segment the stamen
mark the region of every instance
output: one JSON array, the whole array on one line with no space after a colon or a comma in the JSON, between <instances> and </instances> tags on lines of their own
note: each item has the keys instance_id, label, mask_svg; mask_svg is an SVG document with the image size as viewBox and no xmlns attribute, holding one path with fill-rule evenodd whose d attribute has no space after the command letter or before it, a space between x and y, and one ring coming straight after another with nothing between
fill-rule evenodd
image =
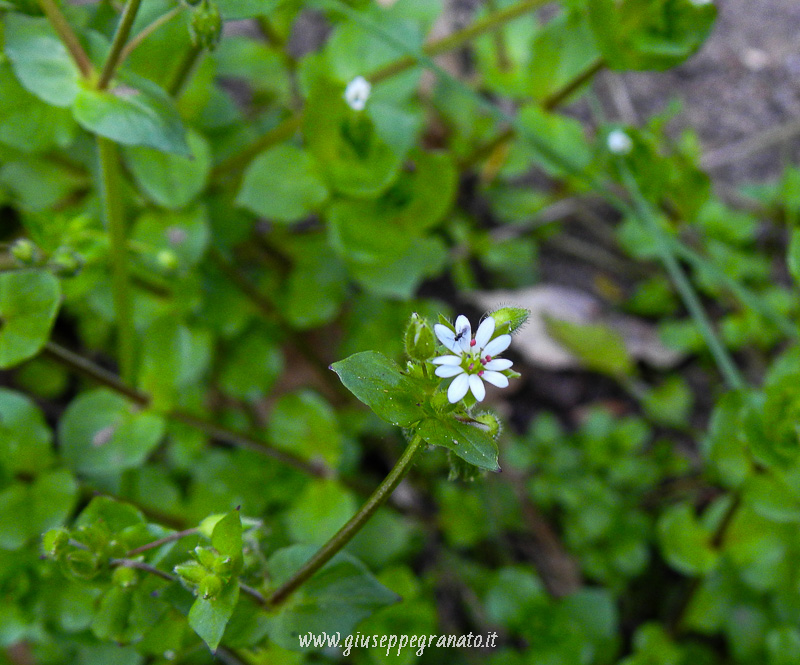
<instances>
[{"instance_id":1,"label":"stamen","mask_svg":"<svg viewBox=\"0 0 800 665\"><path fill-rule=\"evenodd\" d=\"M470 345L471 347L475 346L476 342L475 338L470 340Z\"/></svg>"},{"instance_id":2,"label":"stamen","mask_svg":"<svg viewBox=\"0 0 800 665\"><path fill-rule=\"evenodd\" d=\"M492 360L492 356L488 355L486 355L484 361L482 362L486 363L490 362Z\"/></svg>"},{"instance_id":3,"label":"stamen","mask_svg":"<svg viewBox=\"0 0 800 665\"><path fill-rule=\"evenodd\" d=\"M470 363L468 367L468 370L472 370L474 367L474 363Z\"/></svg>"},{"instance_id":4,"label":"stamen","mask_svg":"<svg viewBox=\"0 0 800 665\"><path fill-rule=\"evenodd\" d=\"M484 370L482 368L477 374L479 377L483 375L484 374Z\"/></svg>"}]
</instances>

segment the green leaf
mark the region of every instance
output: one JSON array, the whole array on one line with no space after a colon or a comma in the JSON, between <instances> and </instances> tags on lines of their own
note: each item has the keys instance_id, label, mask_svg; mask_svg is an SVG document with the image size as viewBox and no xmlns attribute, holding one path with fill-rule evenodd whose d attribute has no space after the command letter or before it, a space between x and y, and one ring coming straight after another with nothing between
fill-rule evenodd
<instances>
[{"instance_id":1,"label":"green leaf","mask_svg":"<svg viewBox=\"0 0 800 665\"><path fill-rule=\"evenodd\" d=\"M280 145L260 154L250 165L245 173L243 184L236 199L236 203L267 219L279 222L292 222L317 211L328 197L328 190L324 181L319 173L314 159L306 152L292 145Z\"/></svg>"},{"instance_id":2,"label":"green leaf","mask_svg":"<svg viewBox=\"0 0 800 665\"><path fill-rule=\"evenodd\" d=\"M360 621L382 607L396 602L400 599L380 583L358 559L341 551L309 580L294 593L282 607L280 613L269 620L269 632L271 639L284 648L296 651L300 649L298 635L319 632L349 634ZM276 586L282 584L312 556L316 553L317 548L313 546L296 545L279 550L273 554L268 563L270 577Z\"/></svg>"},{"instance_id":3,"label":"green leaf","mask_svg":"<svg viewBox=\"0 0 800 665\"><path fill-rule=\"evenodd\" d=\"M588 369L615 377L630 376L635 371L635 366L627 350L622 336L614 330L602 324L579 324L547 317L546 326L549 334L579 358Z\"/></svg>"},{"instance_id":4,"label":"green leaf","mask_svg":"<svg viewBox=\"0 0 800 665\"><path fill-rule=\"evenodd\" d=\"M131 527L146 524L144 514L132 505L104 496L98 496L93 498L82 512L76 521L75 527L88 526L100 522L104 524L111 533L117 533Z\"/></svg>"},{"instance_id":5,"label":"green leaf","mask_svg":"<svg viewBox=\"0 0 800 665\"><path fill-rule=\"evenodd\" d=\"M0 273L0 369L7 369L37 354L47 341L59 307L61 294L58 280L51 273L34 271Z\"/></svg>"},{"instance_id":6,"label":"green leaf","mask_svg":"<svg viewBox=\"0 0 800 665\"><path fill-rule=\"evenodd\" d=\"M12 474L33 474L50 466L53 460L53 454L51 448L52 435L41 412L33 402L22 394L0 387L0 467Z\"/></svg>"},{"instance_id":7,"label":"green leaf","mask_svg":"<svg viewBox=\"0 0 800 665\"><path fill-rule=\"evenodd\" d=\"M229 352L224 355L219 378L219 385L224 392L233 397L250 401L256 401L267 395L284 369L284 359L279 346L260 330L254 330L235 340ZM275 421L274 411L270 418L270 426Z\"/></svg>"},{"instance_id":8,"label":"green leaf","mask_svg":"<svg viewBox=\"0 0 800 665\"><path fill-rule=\"evenodd\" d=\"M73 141L76 131L76 125L69 111L46 104L23 88L14 76L8 63L0 63L0 142L26 153L37 153L56 147L65 148Z\"/></svg>"},{"instance_id":9,"label":"green leaf","mask_svg":"<svg viewBox=\"0 0 800 665\"><path fill-rule=\"evenodd\" d=\"M140 188L155 203L168 209L177 209L185 207L204 189L211 167L211 153L208 143L202 135L195 131L190 130L186 137L191 155L187 157L168 153L148 147L129 147L124 150L125 161Z\"/></svg>"},{"instance_id":10,"label":"green leaf","mask_svg":"<svg viewBox=\"0 0 800 665\"><path fill-rule=\"evenodd\" d=\"M589 21L599 49L606 63L614 70L663 70L677 65L694 53L705 40L710 32L718 11L713 2L699 3L689 0L598 0L593 0L587 3Z\"/></svg>"},{"instance_id":11,"label":"green leaf","mask_svg":"<svg viewBox=\"0 0 800 665\"><path fill-rule=\"evenodd\" d=\"M233 574L237 575L241 568L242 562L242 550L243 546L242 535L242 525L239 510L234 510L227 514L215 524L211 537L211 545L221 554L232 559L234 563L233 570Z\"/></svg>"},{"instance_id":12,"label":"green leaf","mask_svg":"<svg viewBox=\"0 0 800 665\"><path fill-rule=\"evenodd\" d=\"M660 385L651 389L645 394L642 405L646 411L656 422L678 428L685 428L688 424L692 405L693 395L690 388L684 379L677 374L668 378Z\"/></svg>"},{"instance_id":13,"label":"green leaf","mask_svg":"<svg viewBox=\"0 0 800 665\"><path fill-rule=\"evenodd\" d=\"M784 479L778 476L761 474L749 478L745 483L743 489L744 500L756 513L773 521L784 523L795 523L800 522L800 497Z\"/></svg>"},{"instance_id":14,"label":"green leaf","mask_svg":"<svg viewBox=\"0 0 800 665\"><path fill-rule=\"evenodd\" d=\"M492 437L480 426L473 425L458 421L451 417L429 418L423 421L416 432L430 444L445 447L452 451L463 460L477 467L493 471L499 470L497 445Z\"/></svg>"},{"instance_id":15,"label":"green leaf","mask_svg":"<svg viewBox=\"0 0 800 665\"><path fill-rule=\"evenodd\" d=\"M154 210L147 211L136 220L131 235L131 239L141 244L148 252L144 258L149 266L155 270L159 269L157 258L160 252L166 250L175 254L178 259L180 268L187 268L196 265L203 256L209 244L211 233L209 228L208 215L204 206L198 205L179 212L170 212Z\"/></svg>"},{"instance_id":16,"label":"green leaf","mask_svg":"<svg viewBox=\"0 0 800 665\"><path fill-rule=\"evenodd\" d=\"M368 351L355 354L341 361L334 363L331 367L337 374L344 385L361 401L369 406L379 417L396 426L407 427L422 419L425 415L420 405L421 396L419 387L408 377L400 372L396 364L378 352Z\"/></svg>"},{"instance_id":17,"label":"green leaf","mask_svg":"<svg viewBox=\"0 0 800 665\"><path fill-rule=\"evenodd\" d=\"M342 455L342 435L335 411L326 400L309 389L281 396L271 412L267 430L269 440L274 445L310 460L321 459L333 468L337 465Z\"/></svg>"},{"instance_id":18,"label":"green leaf","mask_svg":"<svg viewBox=\"0 0 800 665\"><path fill-rule=\"evenodd\" d=\"M793 229L791 232L790 241L787 253L787 266L792 277L796 284L800 285L800 229Z\"/></svg>"},{"instance_id":19,"label":"green leaf","mask_svg":"<svg viewBox=\"0 0 800 665\"><path fill-rule=\"evenodd\" d=\"M152 451L157 447L163 435L165 426L162 418L133 405L125 398L106 389L100 388L83 393L70 404L59 423L59 439L63 456L67 464L79 472L91 474L110 474L141 465Z\"/></svg>"},{"instance_id":20,"label":"green leaf","mask_svg":"<svg viewBox=\"0 0 800 665\"><path fill-rule=\"evenodd\" d=\"M132 595L131 590L116 586L112 586L102 597L91 625L91 630L98 639L105 640L123 641L132 607Z\"/></svg>"},{"instance_id":21,"label":"green leaf","mask_svg":"<svg viewBox=\"0 0 800 665\"><path fill-rule=\"evenodd\" d=\"M560 114L548 112L537 105L530 105L519 111L519 123L530 132L535 135L541 144L547 147L551 153L578 168L587 167L591 159L591 152L584 133L583 125L577 120ZM545 154L541 154L534 149L535 154L539 162L551 173L557 176L566 176L571 174L571 170L563 168L561 160L556 160Z\"/></svg>"},{"instance_id":22,"label":"green leaf","mask_svg":"<svg viewBox=\"0 0 800 665\"><path fill-rule=\"evenodd\" d=\"M672 506L661 515L658 521L658 535L662 553L669 564L677 570L688 575L705 575L713 569L718 559L718 554L711 545L710 534L698 521L690 504L683 503Z\"/></svg>"},{"instance_id":23,"label":"green leaf","mask_svg":"<svg viewBox=\"0 0 800 665\"><path fill-rule=\"evenodd\" d=\"M222 638L227 624L232 615L239 597L239 583L238 578L234 578L223 586L222 590L216 598L210 598L206 599L199 597L195 600L188 614L188 623L203 640L212 652L215 652Z\"/></svg>"},{"instance_id":24,"label":"green leaf","mask_svg":"<svg viewBox=\"0 0 800 665\"><path fill-rule=\"evenodd\" d=\"M286 515L287 531L294 542L321 546L341 528L354 514L358 507L353 495L334 480L324 479L313 479L307 486L303 493L297 497Z\"/></svg>"},{"instance_id":25,"label":"green leaf","mask_svg":"<svg viewBox=\"0 0 800 665\"><path fill-rule=\"evenodd\" d=\"M397 176L404 157L404 151L396 150L380 137L372 121L368 115L350 109L344 100L344 85L318 80L309 97L304 115L303 133L309 150L315 158L331 188L346 195L358 197L375 197L389 187Z\"/></svg>"},{"instance_id":26,"label":"green leaf","mask_svg":"<svg viewBox=\"0 0 800 665\"><path fill-rule=\"evenodd\" d=\"M39 18L13 13L5 16L5 51L22 86L30 92L49 104L60 107L68 107L75 101L80 89L80 72L63 44L46 18Z\"/></svg>"},{"instance_id":27,"label":"green leaf","mask_svg":"<svg viewBox=\"0 0 800 665\"><path fill-rule=\"evenodd\" d=\"M44 531L62 525L73 509L77 500L78 486L71 474L63 469L40 474L35 481L29 484L17 482L0 492L0 549L18 549L34 538L39 538Z\"/></svg>"},{"instance_id":28,"label":"green leaf","mask_svg":"<svg viewBox=\"0 0 800 665\"><path fill-rule=\"evenodd\" d=\"M186 142L184 127L173 101L163 89L147 79L127 72L113 88L103 91L82 87L76 96L73 108L74 117L85 129L124 145L144 146L190 158L192 154Z\"/></svg>"}]
</instances>

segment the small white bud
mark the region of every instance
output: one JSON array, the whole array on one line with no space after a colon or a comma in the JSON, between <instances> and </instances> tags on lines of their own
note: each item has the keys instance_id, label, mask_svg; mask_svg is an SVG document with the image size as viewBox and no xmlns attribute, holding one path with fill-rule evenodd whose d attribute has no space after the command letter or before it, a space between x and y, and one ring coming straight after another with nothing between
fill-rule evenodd
<instances>
[{"instance_id":1,"label":"small white bud","mask_svg":"<svg viewBox=\"0 0 800 665\"><path fill-rule=\"evenodd\" d=\"M371 92L371 84L362 76L358 76L349 82L345 90L344 97L346 102L353 110L360 111L364 109Z\"/></svg>"},{"instance_id":2,"label":"small white bud","mask_svg":"<svg viewBox=\"0 0 800 665\"><path fill-rule=\"evenodd\" d=\"M607 136L607 147L610 152L617 155L625 155L630 153L633 147L633 141L626 133L621 130L614 130Z\"/></svg>"},{"instance_id":3,"label":"small white bud","mask_svg":"<svg viewBox=\"0 0 800 665\"><path fill-rule=\"evenodd\" d=\"M713 4L713 0L690 0L690 3L695 6L698 7L709 5Z\"/></svg>"}]
</instances>

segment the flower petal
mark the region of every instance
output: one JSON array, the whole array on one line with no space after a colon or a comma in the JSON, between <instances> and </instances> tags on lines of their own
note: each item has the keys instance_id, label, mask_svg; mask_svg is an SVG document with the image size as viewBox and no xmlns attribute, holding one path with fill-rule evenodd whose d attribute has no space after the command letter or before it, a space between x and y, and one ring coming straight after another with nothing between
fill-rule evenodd
<instances>
[{"instance_id":1,"label":"flower petal","mask_svg":"<svg viewBox=\"0 0 800 665\"><path fill-rule=\"evenodd\" d=\"M460 374L464 372L463 368L459 366L452 366L447 365L438 367L435 371L435 375L444 378L448 378Z\"/></svg>"},{"instance_id":2,"label":"flower petal","mask_svg":"<svg viewBox=\"0 0 800 665\"><path fill-rule=\"evenodd\" d=\"M484 371L481 377L483 380L488 382L498 387L503 388L507 387L509 385L509 381L507 377L499 372L493 371Z\"/></svg>"},{"instance_id":3,"label":"flower petal","mask_svg":"<svg viewBox=\"0 0 800 665\"><path fill-rule=\"evenodd\" d=\"M459 344L455 340L455 333L446 326L439 324L434 324L434 332L442 344L447 348L455 353L460 354L462 351Z\"/></svg>"},{"instance_id":4,"label":"flower petal","mask_svg":"<svg viewBox=\"0 0 800 665\"><path fill-rule=\"evenodd\" d=\"M456 355L447 355L434 358L431 362L438 365L460 365L462 358Z\"/></svg>"},{"instance_id":5,"label":"flower petal","mask_svg":"<svg viewBox=\"0 0 800 665\"><path fill-rule=\"evenodd\" d=\"M475 335L476 345L477 349L481 349L490 341L495 329L495 321L493 317L488 317L482 321Z\"/></svg>"},{"instance_id":6,"label":"flower petal","mask_svg":"<svg viewBox=\"0 0 800 665\"><path fill-rule=\"evenodd\" d=\"M487 355L494 356L499 354L506 350L510 344L511 340L511 335L505 333L490 341L483 349L483 355Z\"/></svg>"},{"instance_id":7,"label":"flower petal","mask_svg":"<svg viewBox=\"0 0 800 665\"><path fill-rule=\"evenodd\" d=\"M501 358L492 360L484 365L485 370L501 371L509 368L513 365L513 361L506 359Z\"/></svg>"},{"instance_id":8,"label":"flower petal","mask_svg":"<svg viewBox=\"0 0 800 665\"><path fill-rule=\"evenodd\" d=\"M470 343L472 339L471 324L465 315L459 315L455 322L456 336L459 337L458 343L462 351L466 352L470 350Z\"/></svg>"},{"instance_id":9,"label":"flower petal","mask_svg":"<svg viewBox=\"0 0 800 665\"><path fill-rule=\"evenodd\" d=\"M448 393L447 394L449 402L454 404L462 399L466 394L469 387L469 378L467 374L461 373L453 380L448 389Z\"/></svg>"},{"instance_id":10,"label":"flower petal","mask_svg":"<svg viewBox=\"0 0 800 665\"><path fill-rule=\"evenodd\" d=\"M478 375L472 374L474 375L469 375L469 386L471 391L477 401L480 402L484 400L485 394L485 388L481 379Z\"/></svg>"}]
</instances>

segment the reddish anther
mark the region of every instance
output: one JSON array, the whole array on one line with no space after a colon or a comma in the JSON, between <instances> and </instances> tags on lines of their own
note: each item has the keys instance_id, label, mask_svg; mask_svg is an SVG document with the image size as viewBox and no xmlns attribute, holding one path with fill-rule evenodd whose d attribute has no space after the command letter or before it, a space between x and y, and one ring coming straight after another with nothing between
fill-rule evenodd
<instances>
[{"instance_id":1,"label":"reddish anther","mask_svg":"<svg viewBox=\"0 0 800 665\"><path fill-rule=\"evenodd\" d=\"M475 346L476 342L476 340L475 339L471 339L470 342L470 347Z\"/></svg>"}]
</instances>

